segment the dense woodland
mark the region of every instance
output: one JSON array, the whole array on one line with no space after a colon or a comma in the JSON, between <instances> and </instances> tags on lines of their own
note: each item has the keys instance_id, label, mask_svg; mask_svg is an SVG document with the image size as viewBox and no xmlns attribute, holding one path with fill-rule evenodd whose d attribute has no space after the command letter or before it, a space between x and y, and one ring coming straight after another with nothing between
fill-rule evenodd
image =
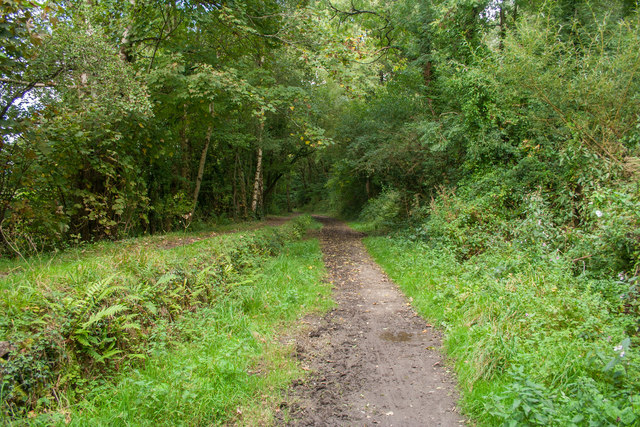
<instances>
[{"instance_id":1,"label":"dense woodland","mask_svg":"<svg viewBox=\"0 0 640 427\"><path fill-rule=\"evenodd\" d=\"M635 223L622 212L633 212L637 157L637 37L635 1L612 3L577 1L539 2L461 1L336 4L325 2L129 2L4 2L2 36L2 180L0 220L6 252L50 249L65 243L173 230L210 219L258 217L324 200L344 214L357 215L367 201L382 194L396 215L416 219L428 216L431 202L458 187L479 205L467 213L471 222L485 223L494 215L522 217L524 209L545 209L545 227L588 229L594 209L612 208L621 215L606 215L615 257L615 271L632 271L634 266ZM482 250L482 242L468 242L467 256Z\"/></svg>"},{"instance_id":2,"label":"dense woodland","mask_svg":"<svg viewBox=\"0 0 640 427\"><path fill-rule=\"evenodd\" d=\"M634 347L640 343L640 184L640 18L635 0L432 0L242 0L99 0L53 1L2 0L0 24L0 222L3 257L26 257L91 242L190 229L212 222L249 219L300 209L328 212L362 221L369 232L394 232L394 242L422 253L445 254L477 288L439 295L463 307L474 295L488 295L500 285L527 296L524 283L541 283L556 300L540 303L539 329L521 330L521 342L510 331L481 326L485 320L507 319L532 300L513 300L513 312L500 313L481 305L464 321L440 312L442 323L475 330L487 353L480 356L454 339L449 345L476 362L473 368L458 365L468 413L485 423L632 425L640 421L640 357ZM34 399L13 397L8 404L13 414L38 407ZM544 366L533 360L548 351L554 354ZM526 270L530 276L519 285L509 281ZM553 339L536 335L538 330L557 331Z\"/></svg>"}]
</instances>

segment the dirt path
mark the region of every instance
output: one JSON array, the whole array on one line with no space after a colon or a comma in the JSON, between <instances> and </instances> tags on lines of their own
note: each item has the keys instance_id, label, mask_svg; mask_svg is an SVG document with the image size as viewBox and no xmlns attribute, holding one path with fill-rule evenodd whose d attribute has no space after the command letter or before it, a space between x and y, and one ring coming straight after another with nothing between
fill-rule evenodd
<instances>
[{"instance_id":1,"label":"dirt path","mask_svg":"<svg viewBox=\"0 0 640 427\"><path fill-rule=\"evenodd\" d=\"M338 306L324 317L310 320L311 328L308 336L297 338L297 352L304 366L312 372L305 380L292 385L288 424L297 426L368 425L403 426L459 426L464 424L464 419L456 409L457 396L454 384L437 349L441 344L439 335L415 313L404 296L368 255L361 241L362 234L352 231L343 223L327 217L316 217L324 226L319 235L330 279L335 284L334 296Z\"/></svg>"}]
</instances>

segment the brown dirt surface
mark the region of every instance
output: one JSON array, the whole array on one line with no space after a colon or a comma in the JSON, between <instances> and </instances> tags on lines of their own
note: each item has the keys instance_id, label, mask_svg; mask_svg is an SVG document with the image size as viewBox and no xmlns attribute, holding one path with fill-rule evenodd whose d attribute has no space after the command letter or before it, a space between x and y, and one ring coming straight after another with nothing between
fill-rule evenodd
<instances>
[{"instance_id":1,"label":"brown dirt surface","mask_svg":"<svg viewBox=\"0 0 640 427\"><path fill-rule=\"evenodd\" d=\"M342 222L326 217L314 217L325 225L319 235L330 280L334 285L334 296L337 306L322 318L307 319L310 325L309 333L296 338L296 351L304 369L309 369L310 375L291 386L287 402L281 405L287 415L278 420L282 424L297 426L335 426L358 425L411 426L459 426L465 423L456 406L457 396L454 382L438 349L441 345L441 335L414 312L406 298L367 253L361 241L363 234L352 230Z\"/></svg>"}]
</instances>

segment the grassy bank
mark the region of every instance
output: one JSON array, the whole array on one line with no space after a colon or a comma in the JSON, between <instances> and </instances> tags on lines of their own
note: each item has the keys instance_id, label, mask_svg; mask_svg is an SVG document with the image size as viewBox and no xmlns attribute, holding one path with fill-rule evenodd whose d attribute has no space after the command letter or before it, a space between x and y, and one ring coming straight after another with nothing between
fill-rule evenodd
<instances>
[{"instance_id":1,"label":"grassy bank","mask_svg":"<svg viewBox=\"0 0 640 427\"><path fill-rule=\"evenodd\" d=\"M637 349L637 320L625 311L625 301L620 300L622 286L574 275L571 262L557 255L517 249L507 245L488 250L467 260L461 260L455 256L455 248L437 247L400 237L368 237L365 244L376 260L412 300L420 313L441 327L445 333L445 349L455 366L463 398L464 409L481 425L636 425L640 422L640 359Z\"/></svg>"},{"instance_id":2,"label":"grassy bank","mask_svg":"<svg viewBox=\"0 0 640 427\"><path fill-rule=\"evenodd\" d=\"M70 246L63 250L40 253L26 258L19 255L13 258L9 257L0 257L0 275L10 274L59 265L65 265L69 267L72 263L83 262L88 258L103 258L107 261L114 256L123 251L131 251L138 252L143 249L166 249L228 233L252 231L265 225L265 221L245 221L241 222L217 223L205 224L199 223L195 227L166 233L149 235L133 238L128 238L115 241L101 240L94 243L81 242L75 246Z\"/></svg>"},{"instance_id":3,"label":"grassy bank","mask_svg":"<svg viewBox=\"0 0 640 427\"><path fill-rule=\"evenodd\" d=\"M220 236L166 250L142 245L108 255L98 254L66 263L53 263L6 276L0 284L1 299L0 340L11 347L1 363L3 420L18 424L25 421L45 423L71 421L77 424L123 422L156 423L160 420L178 419L187 424L214 423L234 417L260 417L258 408L266 408L256 397L273 395L296 371L281 347L273 343L273 335L278 326L322 305L328 290L321 283L323 272L317 241L298 241L311 223L310 217L300 217L280 227Z\"/></svg>"}]
</instances>

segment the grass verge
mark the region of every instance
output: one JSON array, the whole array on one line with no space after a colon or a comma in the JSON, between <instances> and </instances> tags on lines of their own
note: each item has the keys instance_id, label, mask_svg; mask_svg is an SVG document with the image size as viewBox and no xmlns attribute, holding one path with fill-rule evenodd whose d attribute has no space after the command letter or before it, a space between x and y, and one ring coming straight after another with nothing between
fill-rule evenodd
<instances>
[{"instance_id":1,"label":"grass verge","mask_svg":"<svg viewBox=\"0 0 640 427\"><path fill-rule=\"evenodd\" d=\"M420 314L437 324L445 331L445 349L456 369L465 411L481 425L638 425L640 421L640 359L636 346L638 340L636 319L626 313L618 295L607 297L600 282L573 276L570 264L559 257L524 252L505 246L460 262L446 247L436 248L400 237L368 237L364 243L374 258L412 300Z\"/></svg>"},{"instance_id":2,"label":"grass verge","mask_svg":"<svg viewBox=\"0 0 640 427\"><path fill-rule=\"evenodd\" d=\"M61 251L45 252L25 258L0 258L0 276L37 270L42 270L57 266L64 266L68 267L72 264L84 263L88 258L103 258L108 262L110 258L123 251L132 252L137 252L141 250L168 249L224 234L252 231L265 225L265 221L246 221L241 222L218 224L199 224L198 230L184 230L113 241L104 240L93 243L84 242Z\"/></svg>"},{"instance_id":3,"label":"grass verge","mask_svg":"<svg viewBox=\"0 0 640 427\"><path fill-rule=\"evenodd\" d=\"M270 335L278 322L289 320L299 312L313 308L310 295L321 298L323 288L319 285L322 272L319 250L312 241L292 245L311 225L310 217L300 217L280 227L220 236L166 250L136 244L128 251L92 255L68 262L49 263L4 277L0 284L0 343L4 353L0 362L2 419L6 423L48 423L81 420L122 420L128 408L136 412L136 420L160 420L152 414L158 411L166 420L192 411L195 424L206 419L209 424L232 415L229 408L236 405L233 396L246 396L260 387L246 384L264 384L269 389L275 382L249 373L246 367L261 354L266 354ZM210 396L213 386L223 390L208 401L195 385L199 377ZM225 388L237 383L241 385L235 392ZM181 389L178 379L183 377L188 383ZM109 411L112 407L119 408L115 416ZM193 409L203 401L202 411ZM275 261L270 257L281 254ZM303 270L300 263L308 263Z\"/></svg>"},{"instance_id":4,"label":"grass verge","mask_svg":"<svg viewBox=\"0 0 640 427\"><path fill-rule=\"evenodd\" d=\"M274 404L281 390L302 372L288 356L288 350L276 342L278 332L304 313L326 307L330 288L322 284L324 269L318 243L316 239L288 244L280 256L267 262L262 272L241 284L237 284L231 292L214 306L185 315L173 327L179 329L182 336L175 348L155 350L155 355L140 369L134 371L116 383L94 391L88 400L75 407L71 425L108 425L117 424L156 425L176 422L187 425L207 425L232 421L245 425L263 425L273 416Z\"/></svg>"}]
</instances>

